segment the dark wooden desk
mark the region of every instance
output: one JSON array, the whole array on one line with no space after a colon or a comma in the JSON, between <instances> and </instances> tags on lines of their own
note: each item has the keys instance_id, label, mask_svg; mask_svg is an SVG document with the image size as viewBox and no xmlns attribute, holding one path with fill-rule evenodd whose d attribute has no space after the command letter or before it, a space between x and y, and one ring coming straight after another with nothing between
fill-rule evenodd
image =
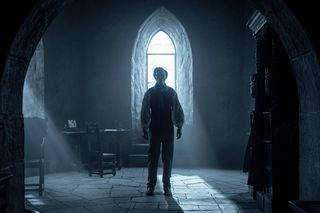
<instances>
[{"instance_id":1,"label":"dark wooden desk","mask_svg":"<svg viewBox=\"0 0 320 213\"><path fill-rule=\"evenodd\" d=\"M124 133L126 133L130 132L130 129L113 129L108 128L104 129L100 129L98 133L106 135L107 137L111 137L111 141L109 140L103 140L103 142L109 142L116 145L117 164L117 168L120 170L122 166L122 147L121 140L116 140L116 138L120 136ZM85 130L85 128L71 128L67 129L63 129L62 134L69 136L78 136L82 137L89 133ZM81 165L82 156L81 155L81 145L82 139L78 140L76 140L75 149L75 150L78 160L75 164L78 168L79 170L79 165Z\"/></svg>"}]
</instances>

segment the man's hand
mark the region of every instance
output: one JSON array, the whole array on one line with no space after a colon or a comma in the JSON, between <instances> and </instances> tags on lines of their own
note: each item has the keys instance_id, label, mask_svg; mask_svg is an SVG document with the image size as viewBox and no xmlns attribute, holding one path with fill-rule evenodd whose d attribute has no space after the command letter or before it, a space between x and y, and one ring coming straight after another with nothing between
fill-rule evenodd
<instances>
[{"instance_id":1,"label":"man's hand","mask_svg":"<svg viewBox=\"0 0 320 213\"><path fill-rule=\"evenodd\" d=\"M180 139L182 134L181 131L181 129L179 128L177 129L176 138L179 139Z\"/></svg>"},{"instance_id":2,"label":"man's hand","mask_svg":"<svg viewBox=\"0 0 320 213\"><path fill-rule=\"evenodd\" d=\"M143 137L146 141L147 140L149 139L148 134L148 133L145 129L143 132Z\"/></svg>"}]
</instances>

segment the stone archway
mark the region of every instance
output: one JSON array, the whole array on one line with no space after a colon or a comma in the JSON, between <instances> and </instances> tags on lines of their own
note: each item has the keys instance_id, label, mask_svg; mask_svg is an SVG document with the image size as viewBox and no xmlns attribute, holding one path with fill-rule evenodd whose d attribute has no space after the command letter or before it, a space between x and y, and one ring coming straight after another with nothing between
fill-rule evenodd
<instances>
[{"instance_id":1,"label":"stone archway","mask_svg":"<svg viewBox=\"0 0 320 213\"><path fill-rule=\"evenodd\" d=\"M315 49L299 22L287 7L281 0L275 1L259 1L251 0L253 6L261 12L266 18L268 23L278 35L284 46L291 62L297 85L299 100L299 148L300 152L299 161L299 177L300 199L307 200L318 200L320 196L319 188L320 184L318 180L320 176L320 146L319 142L320 138L320 132L318 131L320 124L320 100L319 96L320 86L320 66L318 57Z\"/></svg>"},{"instance_id":2,"label":"stone archway","mask_svg":"<svg viewBox=\"0 0 320 213\"><path fill-rule=\"evenodd\" d=\"M5 64L1 80L0 91L0 105L1 109L0 118L0 146L2 147L0 154L2 157L0 163L0 169L7 169L13 173L14 177L10 187L9 204L10 212L21 212L24 207L24 168L23 161L24 157L23 148L23 130L22 97L23 84L28 66L30 60L37 45L43 34L52 21L59 13L64 6L72 0L43 0L34 5L34 7L20 28L12 42ZM302 27L284 3L280 0L271 1L265 0L252 0L252 4L266 17L268 22L281 39L286 49L292 64L299 92L300 116L300 199L320 199L320 192L317 190L320 186L318 180L320 176L320 145L318 142L320 139L320 134L317 130L320 126L320 82L320 66L316 51L309 40Z\"/></svg>"},{"instance_id":3,"label":"stone archway","mask_svg":"<svg viewBox=\"0 0 320 213\"><path fill-rule=\"evenodd\" d=\"M0 91L0 148L0 170L3 172L10 172L13 176L9 186L8 208L9 212L23 212L24 206L24 133L23 116L22 112L23 86L29 63L36 48L45 31L52 21L60 12L66 4L70 3L73 0L43 0L36 3L29 3L32 9L20 27L11 44L4 66L1 78Z\"/></svg>"}]
</instances>

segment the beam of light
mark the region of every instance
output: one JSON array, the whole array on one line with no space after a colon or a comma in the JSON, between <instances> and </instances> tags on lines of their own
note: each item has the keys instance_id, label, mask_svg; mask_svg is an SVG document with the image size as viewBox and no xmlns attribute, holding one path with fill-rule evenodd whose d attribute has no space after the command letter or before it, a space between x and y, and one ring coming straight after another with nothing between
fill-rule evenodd
<instances>
[{"instance_id":1,"label":"beam of light","mask_svg":"<svg viewBox=\"0 0 320 213\"><path fill-rule=\"evenodd\" d=\"M182 129L182 135L181 139L175 141L175 146L174 161L173 159L174 166L190 168L195 168L202 167L206 168L215 166L216 167L220 167L220 163L217 159L214 143L217 143L218 138L213 138L209 128L204 122L204 115L199 110L197 106L196 102L194 102L194 119L192 125L184 125Z\"/></svg>"},{"instance_id":2,"label":"beam of light","mask_svg":"<svg viewBox=\"0 0 320 213\"><path fill-rule=\"evenodd\" d=\"M203 176L191 174L189 171L178 171L174 171L171 178L172 186L173 198L175 202L174 205L179 205L180 210L189 212L190 211L209 210L220 211L226 204L230 210L236 212L243 206L243 203L254 202L249 196L247 187L245 183L246 177L241 171L231 170L215 170L214 173L210 172ZM162 174L157 176L158 182L158 190L162 186L161 182L162 178ZM207 170L198 170L202 173L205 174ZM173 205L172 200L166 204L169 205ZM200 209L202 208L210 208L208 209Z\"/></svg>"},{"instance_id":3,"label":"beam of light","mask_svg":"<svg viewBox=\"0 0 320 213\"><path fill-rule=\"evenodd\" d=\"M58 128L53 122L50 115L47 114L46 119L47 117L47 123L44 125L47 125L47 129L45 135L45 157L44 155L45 160L58 160L60 161L55 163L63 163L67 164L70 163L70 164L76 160L78 160L75 155L74 151L71 147L67 138L63 136L61 132L63 128ZM32 127L32 126L27 129L33 130L32 135L36 135L43 134L43 129L39 129L38 126ZM32 102L36 103L40 103L42 102L37 102L37 98ZM29 148L27 144L26 144L25 148ZM38 96L34 96L32 97L36 97ZM44 118L39 118L42 119ZM40 146L40 141L39 144Z\"/></svg>"},{"instance_id":4,"label":"beam of light","mask_svg":"<svg viewBox=\"0 0 320 213\"><path fill-rule=\"evenodd\" d=\"M33 55L29 65L24 83L23 94L23 113L25 118L32 118L47 119L47 126L45 138L45 160L59 160L58 164L59 163L70 163L74 161L75 157L74 150L72 150L68 141L61 133L62 128L57 127L53 122L53 120L49 114L45 112L44 101L45 88L44 81L44 52L43 43L41 39ZM34 131L30 134L36 136L40 134L41 136L43 133L43 129L39 129L39 126L31 126L27 129ZM29 148L26 144L25 148ZM35 154L35 151L30 152ZM39 140L39 145L41 142ZM32 135L32 139L34 139Z\"/></svg>"},{"instance_id":5,"label":"beam of light","mask_svg":"<svg viewBox=\"0 0 320 213\"><path fill-rule=\"evenodd\" d=\"M51 115L47 115L48 121L48 126L47 139L48 147L50 144L50 150L47 150L47 154L54 157L54 159L56 159L60 161L56 163L61 163L70 164L74 162L76 160L78 160L75 152L71 145L69 140L62 133L62 128L58 128L53 121L50 116Z\"/></svg>"}]
</instances>

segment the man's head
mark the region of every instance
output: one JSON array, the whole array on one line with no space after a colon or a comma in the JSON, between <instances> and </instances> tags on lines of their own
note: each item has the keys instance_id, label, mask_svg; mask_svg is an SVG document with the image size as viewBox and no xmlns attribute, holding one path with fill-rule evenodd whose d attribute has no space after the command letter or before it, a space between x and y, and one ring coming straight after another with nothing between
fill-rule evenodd
<instances>
[{"instance_id":1,"label":"man's head","mask_svg":"<svg viewBox=\"0 0 320 213\"><path fill-rule=\"evenodd\" d=\"M167 71L161 67L156 67L154 70L153 75L156 80L157 84L162 85L164 85L166 79L168 75Z\"/></svg>"}]
</instances>

